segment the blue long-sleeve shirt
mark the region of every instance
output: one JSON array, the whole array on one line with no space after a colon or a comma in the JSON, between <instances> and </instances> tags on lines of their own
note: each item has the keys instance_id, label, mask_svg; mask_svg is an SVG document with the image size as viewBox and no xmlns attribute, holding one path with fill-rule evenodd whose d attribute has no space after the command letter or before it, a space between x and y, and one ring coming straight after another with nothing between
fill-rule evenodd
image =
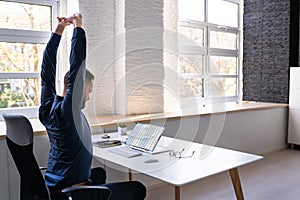
<instances>
[{"instance_id":1,"label":"blue long-sleeve shirt","mask_svg":"<svg viewBox=\"0 0 300 200\"><path fill-rule=\"evenodd\" d=\"M44 52L41 73L42 84L41 93L41 104L39 110L39 118L41 122L46 128L50 142L50 149L47 169L45 174L46 184L51 187L60 188L83 182L88 180L90 175L92 156L92 146L90 129L87 121L82 111L82 102L84 87L86 48L86 40L85 31L79 27L73 29L73 34L71 43L70 64L70 73L68 79L66 94L64 97L56 95L55 85L56 63L57 52L61 38L61 36L54 33L53 32Z\"/></svg>"}]
</instances>

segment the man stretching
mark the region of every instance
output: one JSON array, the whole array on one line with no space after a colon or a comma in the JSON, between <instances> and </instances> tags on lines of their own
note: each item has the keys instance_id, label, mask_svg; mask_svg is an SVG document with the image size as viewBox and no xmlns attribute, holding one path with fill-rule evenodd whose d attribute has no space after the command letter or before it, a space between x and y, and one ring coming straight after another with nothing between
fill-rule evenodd
<instances>
[{"instance_id":1,"label":"man stretching","mask_svg":"<svg viewBox=\"0 0 300 200\"><path fill-rule=\"evenodd\" d=\"M144 199L146 195L146 190L144 185L136 181L105 184L106 174L102 168L91 169L92 153L91 130L82 110L93 88L93 74L86 70L85 62L86 56L86 38L84 29L82 27L82 18L80 14L75 14L68 18L64 17L58 17L58 23L54 33L52 33L49 41L44 52L41 73L42 84L41 97L41 104L39 110L39 118L41 122L46 128L50 142L50 149L48 161L48 166L45 175L45 179L51 195L51 199L55 200L68 199L65 195L61 193L61 190L67 187L75 185L95 185L103 184L111 189L112 193L111 199L114 200L120 199L125 200L137 200ZM58 47L65 27L73 23L74 28L71 42L70 63L70 69L65 76L63 96L58 96L55 89L56 61ZM89 199L89 191L85 191L83 195Z\"/></svg>"}]
</instances>

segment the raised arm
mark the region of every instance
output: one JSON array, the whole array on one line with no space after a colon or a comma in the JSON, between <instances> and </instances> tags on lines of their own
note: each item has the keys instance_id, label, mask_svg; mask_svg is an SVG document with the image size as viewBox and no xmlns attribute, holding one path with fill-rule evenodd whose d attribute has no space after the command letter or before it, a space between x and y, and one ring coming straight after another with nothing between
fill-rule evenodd
<instances>
[{"instance_id":1,"label":"raised arm","mask_svg":"<svg viewBox=\"0 0 300 200\"><path fill-rule=\"evenodd\" d=\"M56 64L57 52L61 38L61 36L66 26L70 24L70 23L67 18L62 18L58 17L58 22L57 26L55 30L51 35L50 39L47 44L43 54L43 57L41 73L41 100L40 115L47 115L47 114L50 110L52 105L51 105L56 94L55 86Z\"/></svg>"},{"instance_id":2,"label":"raised arm","mask_svg":"<svg viewBox=\"0 0 300 200\"><path fill-rule=\"evenodd\" d=\"M86 38L84 29L82 27L82 18L80 14L76 14L68 19L73 23L74 27L73 34L71 43L70 62L70 71L68 79L68 83L65 97L64 98L64 105L66 111L69 109L74 109L71 111L77 110L75 111L80 112L82 107L82 100L84 88L85 74L85 70L86 48Z\"/></svg>"}]
</instances>

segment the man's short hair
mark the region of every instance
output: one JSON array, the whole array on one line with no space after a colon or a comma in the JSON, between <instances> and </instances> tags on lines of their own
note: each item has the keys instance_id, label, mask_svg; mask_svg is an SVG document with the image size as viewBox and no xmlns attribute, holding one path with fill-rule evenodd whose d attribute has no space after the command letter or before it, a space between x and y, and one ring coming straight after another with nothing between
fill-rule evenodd
<instances>
[{"instance_id":1,"label":"man's short hair","mask_svg":"<svg viewBox=\"0 0 300 200\"><path fill-rule=\"evenodd\" d=\"M86 70L85 81L90 81L94 80L95 76L87 69ZM68 83L68 79L70 71L66 72L66 73L64 77L64 83L65 87L66 87Z\"/></svg>"},{"instance_id":2,"label":"man's short hair","mask_svg":"<svg viewBox=\"0 0 300 200\"><path fill-rule=\"evenodd\" d=\"M86 70L86 74L85 79L90 81L94 80L95 77L94 76L87 68Z\"/></svg>"}]
</instances>

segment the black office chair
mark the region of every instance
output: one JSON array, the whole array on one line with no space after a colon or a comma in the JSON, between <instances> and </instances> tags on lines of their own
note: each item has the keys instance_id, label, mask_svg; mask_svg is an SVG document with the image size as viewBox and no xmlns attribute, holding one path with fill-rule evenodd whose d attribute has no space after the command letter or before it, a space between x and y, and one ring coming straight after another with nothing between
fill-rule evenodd
<instances>
[{"instance_id":1,"label":"black office chair","mask_svg":"<svg viewBox=\"0 0 300 200\"><path fill-rule=\"evenodd\" d=\"M33 152L33 130L31 124L27 118L21 115L14 115L2 114L6 124L6 141L10 152L12 156L17 168L20 175L21 180L20 189L20 200L49 200L50 196L43 177L34 155ZM63 190L64 193L73 200L82 200L84 196L85 191L94 195L91 195L97 199L101 199L105 200L110 198L111 192L109 188L101 186L73 186L75 187L70 187Z\"/></svg>"}]
</instances>

